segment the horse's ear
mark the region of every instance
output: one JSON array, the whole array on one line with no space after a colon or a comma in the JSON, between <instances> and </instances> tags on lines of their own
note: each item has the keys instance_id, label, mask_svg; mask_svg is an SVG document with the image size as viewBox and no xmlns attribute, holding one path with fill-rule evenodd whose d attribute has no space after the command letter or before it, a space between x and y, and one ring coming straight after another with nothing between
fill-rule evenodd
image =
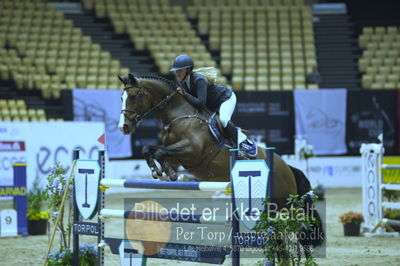
<instances>
[{"instance_id":1,"label":"horse's ear","mask_svg":"<svg viewBox=\"0 0 400 266\"><path fill-rule=\"evenodd\" d=\"M119 80L125 85L126 85L125 81L119 74L118 76Z\"/></svg>"},{"instance_id":2,"label":"horse's ear","mask_svg":"<svg viewBox=\"0 0 400 266\"><path fill-rule=\"evenodd\" d=\"M140 80L136 77L134 77L130 72L128 75L130 81L135 87L140 88Z\"/></svg>"}]
</instances>

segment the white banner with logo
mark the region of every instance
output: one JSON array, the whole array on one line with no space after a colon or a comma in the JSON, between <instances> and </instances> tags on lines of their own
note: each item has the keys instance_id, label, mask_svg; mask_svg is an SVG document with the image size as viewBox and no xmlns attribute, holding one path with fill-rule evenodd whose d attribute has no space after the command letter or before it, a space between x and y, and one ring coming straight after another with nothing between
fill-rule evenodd
<instances>
[{"instance_id":1,"label":"white banner with logo","mask_svg":"<svg viewBox=\"0 0 400 266\"><path fill-rule=\"evenodd\" d=\"M102 90L80 89L73 89L73 97L74 119L76 121L99 121L104 122L105 126L106 140L106 146L110 158L119 158L130 157L132 156L131 143L131 137L124 135L119 131L118 126L122 104L121 103L121 98L122 92L118 90Z\"/></svg>"},{"instance_id":2,"label":"white banner with logo","mask_svg":"<svg viewBox=\"0 0 400 266\"><path fill-rule=\"evenodd\" d=\"M316 155L328 155L343 154L347 152L345 141L346 123L346 103L347 91L344 89L327 89L315 91L299 90L294 91L295 117L296 131L296 135L306 139L308 143L314 146L314 151Z\"/></svg>"},{"instance_id":3,"label":"white banner with logo","mask_svg":"<svg viewBox=\"0 0 400 266\"><path fill-rule=\"evenodd\" d=\"M362 183L361 174L362 174L361 163L361 156L341 157L315 157L308 159L308 162L304 160L296 160L293 155L287 156L287 155L282 156L286 163L303 171L313 186L321 184L327 187L361 187Z\"/></svg>"},{"instance_id":4,"label":"white banner with logo","mask_svg":"<svg viewBox=\"0 0 400 266\"><path fill-rule=\"evenodd\" d=\"M27 123L24 124L7 122L0 122L0 186L6 186L13 185L13 164L20 162L24 163L27 162L26 141L28 134L29 128ZM19 126L15 125L19 124Z\"/></svg>"},{"instance_id":5,"label":"white banner with logo","mask_svg":"<svg viewBox=\"0 0 400 266\"><path fill-rule=\"evenodd\" d=\"M0 152L0 185L8 185L13 176L12 166L12 162L17 161L22 161L27 163L27 179L28 191L31 187L37 175L40 178L42 187L46 184L46 178L57 161L69 171L72 164L72 157L73 149L80 149L80 157L87 159L97 159L98 155L97 150L104 146L96 140L104 133L104 127L103 123L95 122L0 122L0 140L4 147L10 148L9 143L18 143L20 148L23 142L25 145L25 152L13 150ZM18 147L14 144L15 149Z\"/></svg>"}]
</instances>

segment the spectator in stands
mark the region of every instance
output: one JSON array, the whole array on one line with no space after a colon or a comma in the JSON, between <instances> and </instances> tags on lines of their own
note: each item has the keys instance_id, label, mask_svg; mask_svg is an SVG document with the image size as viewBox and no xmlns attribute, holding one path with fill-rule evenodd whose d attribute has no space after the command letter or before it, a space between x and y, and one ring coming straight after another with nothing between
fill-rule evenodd
<instances>
[{"instance_id":1,"label":"spectator in stands","mask_svg":"<svg viewBox=\"0 0 400 266\"><path fill-rule=\"evenodd\" d=\"M321 76L316 67L313 67L312 72L306 76L306 83L309 84L317 84L319 88L320 87L321 81Z\"/></svg>"},{"instance_id":2,"label":"spectator in stands","mask_svg":"<svg viewBox=\"0 0 400 266\"><path fill-rule=\"evenodd\" d=\"M235 94L231 89L224 85L216 83L217 75L217 70L213 67L207 67L194 69L194 63L191 57L187 55L178 55L173 62L173 67L169 70L175 72L175 73L179 81L178 92L185 97L185 99L197 108L206 108L213 112L219 112L220 120L227 134L234 144L239 146L242 151L246 153L247 156L254 157L257 155L257 148L254 142L246 137L246 135L241 132L240 128L238 128L232 123L231 118L236 105L236 98Z\"/></svg>"}]
</instances>

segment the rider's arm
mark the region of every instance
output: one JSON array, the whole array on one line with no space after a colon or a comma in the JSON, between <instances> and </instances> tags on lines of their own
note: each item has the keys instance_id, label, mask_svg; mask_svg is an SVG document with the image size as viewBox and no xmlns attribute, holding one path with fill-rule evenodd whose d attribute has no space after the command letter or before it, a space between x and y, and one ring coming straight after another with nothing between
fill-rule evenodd
<instances>
[{"instance_id":1,"label":"rider's arm","mask_svg":"<svg viewBox=\"0 0 400 266\"><path fill-rule=\"evenodd\" d=\"M196 107L200 108L204 108L206 106L207 90L207 81L204 79L198 79L194 85L195 85L195 88L197 97L194 96L189 93L186 93L184 96L189 102L190 103Z\"/></svg>"}]
</instances>

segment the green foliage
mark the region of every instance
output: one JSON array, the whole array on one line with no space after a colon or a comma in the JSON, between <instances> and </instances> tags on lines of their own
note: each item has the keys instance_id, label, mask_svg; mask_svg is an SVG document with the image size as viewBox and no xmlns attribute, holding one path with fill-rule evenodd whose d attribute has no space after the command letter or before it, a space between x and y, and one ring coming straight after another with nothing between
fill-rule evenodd
<instances>
[{"instance_id":1,"label":"green foliage","mask_svg":"<svg viewBox=\"0 0 400 266\"><path fill-rule=\"evenodd\" d=\"M385 209L384 212L384 217L389 219L400 220L400 210L396 209Z\"/></svg>"},{"instance_id":2,"label":"green foliage","mask_svg":"<svg viewBox=\"0 0 400 266\"><path fill-rule=\"evenodd\" d=\"M34 211L27 211L27 216L28 220L40 220L44 219L48 220L50 217L49 213L44 211L40 212Z\"/></svg>"},{"instance_id":3,"label":"green foliage","mask_svg":"<svg viewBox=\"0 0 400 266\"><path fill-rule=\"evenodd\" d=\"M47 198L46 193L45 191L40 189L40 181L38 175L34 180L32 188L27 195L27 216L28 220L33 220L48 219L49 217L49 213L45 211L43 211L45 203Z\"/></svg>"},{"instance_id":4,"label":"green foliage","mask_svg":"<svg viewBox=\"0 0 400 266\"><path fill-rule=\"evenodd\" d=\"M71 208L72 210L71 201L73 188L72 184L67 184L68 178L66 174L67 170L60 165L62 164L56 163L47 178L48 183L45 191L48 201L48 207L52 213L51 220L54 224L57 220L57 216L61 216L57 225L61 233L62 240L60 250L64 250L70 247L70 239L71 231L72 215ZM68 196L70 200L66 201L69 208L68 209L66 220L64 218L65 211L58 213L61 205L63 196L65 191L68 187L69 189Z\"/></svg>"},{"instance_id":5,"label":"green foliage","mask_svg":"<svg viewBox=\"0 0 400 266\"><path fill-rule=\"evenodd\" d=\"M301 259L297 251L298 234L302 225L309 229L314 225L318 225L319 221L315 218L307 215L303 208L306 206L306 198L311 197L313 201L317 199L317 196L312 193L309 193L301 197L292 194L287 200L287 204L288 208L283 208L278 212L272 212L267 210L277 210L275 205L267 200L265 203L266 205L266 210L262 215L255 228L258 233L263 233L267 239L267 244L264 248L265 261L259 263L259 265L273 265L274 262L277 265L290 265L317 265L314 258L312 256L307 259Z\"/></svg>"},{"instance_id":6,"label":"green foliage","mask_svg":"<svg viewBox=\"0 0 400 266\"><path fill-rule=\"evenodd\" d=\"M390 202L392 202L399 201L400 199L400 191L389 190L385 190L384 188L383 192L383 196Z\"/></svg>"},{"instance_id":7,"label":"green foliage","mask_svg":"<svg viewBox=\"0 0 400 266\"><path fill-rule=\"evenodd\" d=\"M62 200L63 195L66 188L67 178L66 173L66 169L64 169L60 163L56 163L54 167L52 168L50 173L47 179L48 183L45 192L47 197L49 201L48 203L49 207L52 212L56 212L59 210ZM55 222L57 215L52 215L52 221Z\"/></svg>"},{"instance_id":8,"label":"green foliage","mask_svg":"<svg viewBox=\"0 0 400 266\"><path fill-rule=\"evenodd\" d=\"M307 145L303 147L299 150L299 156L301 159L305 159L306 160L310 158L315 156L314 151L314 149L312 145Z\"/></svg>"}]
</instances>

